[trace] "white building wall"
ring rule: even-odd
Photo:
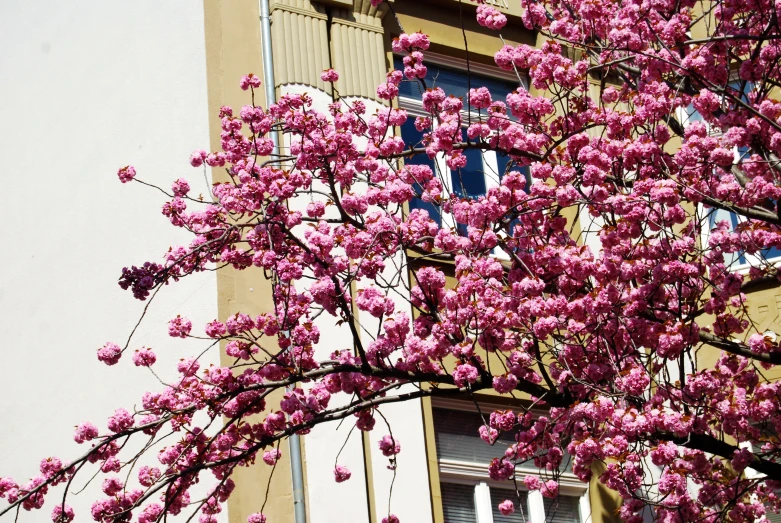
[[[96,350],[108,340],[123,344],[145,305],[116,285],[122,266],[160,260],[169,246],[188,239],[174,229],[159,212],[165,196],[138,184],[119,184],[116,169],[130,163],[137,168],[139,178],[168,187],[174,178],[187,177],[196,194],[208,191],[203,172],[188,165],[190,151],[209,145],[203,10],[203,3],[180,0],[120,0],[12,1],[0,5],[0,153],[4,196],[0,209],[0,233],[4,254],[0,262],[0,330],[5,334],[0,349],[0,382],[5,393],[0,405],[0,475],[25,481],[38,472],[39,459],[54,455],[66,460],[85,450],[72,441],[73,426],[88,419],[105,430],[105,419],[119,406],[132,409],[144,391],[160,386],[149,372],[133,366],[128,352],[119,364],[110,368],[96,361]],[[164,289],[152,306],[131,347],[152,346],[160,357],[155,369],[170,377],[180,356],[198,355],[203,346],[167,337],[167,320],[180,313],[192,319],[195,332],[216,316],[216,276],[208,272]],[[79,521],[88,521],[90,501],[101,495],[97,484],[71,501]],[[21,521],[48,521],[53,501],[48,501],[42,513],[22,514]],[[218,353],[207,354],[205,363],[218,363]]]
[[[333,421],[316,427],[307,435],[303,436],[306,459],[305,468],[309,523],[369,523],[369,509],[363,447],[363,432],[354,428],[355,418],[349,417],[342,421]],[[351,350],[353,346],[351,330],[347,324],[337,324],[338,319],[324,312],[314,322],[320,331],[321,342],[315,347],[316,360],[327,360],[335,350]],[[312,109],[328,116],[328,106],[332,101],[330,95],[316,88],[301,84],[284,84],[279,89],[279,95],[307,93],[312,100]],[[334,468],[336,463],[346,467],[353,473],[347,482],[335,483]],[[290,208],[304,213],[310,201],[304,194],[290,201]],[[351,399],[342,393],[333,397],[328,406],[333,407],[344,405]],[[289,153],[290,135],[285,135],[282,143],[283,153]],[[329,189],[324,183],[315,181],[314,188],[325,192]],[[311,201],[325,200],[325,196],[312,194]],[[299,281],[299,289],[308,288],[310,281]],[[303,226],[297,232],[303,235]]]
[[[376,522],[391,514],[395,514],[402,521],[413,521],[417,523],[430,523],[433,517],[423,417],[422,403],[419,398],[402,402],[384,405],[379,408],[383,416],[374,416],[377,421],[374,430],[369,434]],[[403,284],[398,286],[395,293],[387,294],[396,304],[396,310],[406,312],[412,317],[411,307],[406,289],[410,284],[407,272],[408,267],[403,266]],[[388,469],[389,459],[380,452],[378,444],[380,439],[390,432],[400,445],[402,450],[396,457],[396,470]],[[360,316],[363,329],[361,333],[364,346],[368,346],[374,340],[373,335],[379,331],[379,320],[363,312]],[[399,269],[406,261],[400,253],[387,261],[383,276],[387,282],[393,281]],[[384,106],[375,101],[361,99],[367,106],[367,115],[373,115]],[[415,392],[415,387],[409,384],[393,392],[394,395]],[[368,284],[359,284],[358,288],[366,288]],[[350,96],[349,100],[357,99]],[[385,424],[386,419],[390,429]]]
[[[368,434],[369,448],[364,450],[363,433],[356,429],[350,434],[355,422],[354,418],[318,426],[305,436],[308,511],[311,523],[369,522],[369,513],[365,459],[370,458],[371,475],[368,480],[374,495],[376,521],[380,521],[390,513],[396,514],[402,521],[431,522],[432,513],[421,402],[417,400],[382,406],[380,410],[390,424],[393,434],[402,446],[394,481],[394,472],[387,468],[389,461],[379,450],[378,441],[389,432],[381,415],[375,416],[376,422],[375,429]],[[318,359],[326,359],[334,349],[352,349],[352,335],[347,324],[336,325],[336,318],[323,313],[315,322],[321,333],[321,341],[316,350]],[[285,84],[280,87],[280,95],[308,93],[313,101],[313,109],[328,115],[328,105],[332,101],[330,95],[312,87],[299,84]],[[376,319],[365,313],[359,313],[362,341],[365,347],[374,339],[369,333],[376,333],[379,325]],[[334,464],[341,447],[338,463],[347,466],[352,472],[351,480],[340,484],[335,483],[333,473]],[[398,295],[391,295],[400,310],[411,312],[409,302]],[[361,99],[367,106],[367,114],[371,115],[383,106],[371,100]],[[291,201],[291,207],[303,211],[310,200],[299,197],[299,201]],[[332,401],[331,406],[337,405],[337,397],[343,405],[348,398],[338,394]],[[408,385],[399,392],[409,392],[415,389]],[[394,272],[389,260],[388,276]],[[367,285],[362,281],[357,288],[362,288]],[[327,192],[327,187],[314,187]],[[282,145],[285,150],[290,145],[286,142]],[[325,198],[313,194],[312,199]],[[351,499],[349,504],[344,503],[343,499]]]

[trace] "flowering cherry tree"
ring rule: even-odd
[[[249,74],[240,83],[254,101],[239,110],[221,108],[222,150],[192,154],[192,167],[224,169],[225,177],[206,198],[193,196],[186,178],[174,181],[162,214],[193,236],[190,244],[173,247],[160,259],[122,270],[119,285],[146,301],[167,285],[204,270],[262,268],[271,284],[274,311],[258,315],[241,313],[197,327],[181,315],[169,321],[170,336],[199,338],[234,361],[231,366],[202,368],[196,358],[181,361],[176,380],[143,396],[140,411],[118,410],[104,423],[81,422],[73,438],[86,449],[75,459],[46,458],[31,481],[0,477],[0,495],[10,503],[0,514],[40,508],[47,496],[56,500],[52,521],[67,522],[76,517],[67,502],[72,478],[97,473],[105,495],[91,506],[93,520],[148,523],[187,511],[210,523],[233,491],[232,472],[261,459],[272,466],[280,458],[279,441],[329,421],[347,419],[362,431],[382,430],[379,448],[391,461],[404,447],[378,419],[384,404],[422,397],[465,396],[484,390],[528,399],[517,410],[487,414],[479,434],[489,446],[505,431],[517,441],[489,465],[492,480],[515,480],[555,498],[562,461],[584,482],[594,476],[622,497],[621,520],[637,523],[645,506],[664,522],[758,521],[768,508],[781,509],[781,384],[767,379],[766,371],[781,363],[781,348],[772,333],[758,332],[748,310],[746,292],[781,277],[761,253],[781,246],[781,34],[777,4],[767,0],[521,0],[523,25],[540,33],[541,47],[497,45],[496,65],[519,75],[519,88],[499,101],[484,86],[474,85],[463,100],[426,81],[425,34],[401,34],[392,44],[405,66],[389,73],[376,95],[390,104],[372,113],[361,101],[334,98],[327,114],[317,112],[306,94],[286,95],[265,109],[254,102],[259,77]],[[441,157],[458,174],[472,148],[512,158],[498,185],[477,198],[458,196],[448,173],[406,160],[416,156]],[[402,82],[419,83],[426,117],[413,117],[422,142],[404,143],[398,130],[412,116],[392,106]],[[96,354],[106,365],[154,366],[156,354],[107,342]],[[143,439],[147,448],[173,432],[178,442],[162,441],[157,466],[137,465],[142,454],[124,452],[127,439]],[[490,5],[477,6],[477,22],[500,35],[508,19]],[[598,244],[585,245],[573,227],[577,215],[599,227]],[[317,325],[339,323],[353,335],[349,340],[323,339]],[[274,155],[273,133],[282,133],[290,155]],[[203,499],[189,496],[198,480],[214,484]],[[119,169],[120,182],[140,182],[131,166]],[[338,462],[333,473],[337,482],[350,480],[350,471]],[[437,211],[434,217],[419,206],[405,213],[406,204],[421,200]],[[716,364],[703,369],[697,355],[714,351]],[[512,514],[519,499],[506,499],[498,508]],[[516,472],[521,463],[538,467],[536,476]],[[749,269],[736,271],[735,258],[752,259]],[[520,87],[520,73],[529,75],[532,91]],[[322,80],[335,83],[339,73],[328,69]],[[375,318],[376,332],[366,333],[367,318]],[[514,166],[529,166],[531,182]],[[260,512],[249,523],[267,521]]]

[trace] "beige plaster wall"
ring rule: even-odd
[[[262,64],[258,2],[254,0],[204,0],[210,137],[212,150],[220,150],[220,129],[219,108],[224,105],[232,106],[236,113],[242,105],[251,103],[250,94],[239,89],[239,81],[243,75],[251,72],[262,77]],[[245,523],[248,515],[260,511],[265,500],[266,506],[263,512],[275,523],[293,522],[292,485],[287,443],[283,442],[280,448],[283,456],[275,468],[273,480],[269,481],[272,469],[260,460],[252,466],[238,469],[234,476],[236,488],[228,503],[228,514],[230,523]],[[259,269],[251,268],[241,271],[230,268],[219,270],[217,281],[219,318],[223,320],[239,311],[253,315],[273,310],[270,284]],[[228,177],[223,169],[215,168],[212,175],[215,182],[227,181]],[[262,87],[256,94],[256,102],[266,106]],[[231,363],[223,352],[222,365]],[[272,395],[268,402],[272,405],[275,399]]]

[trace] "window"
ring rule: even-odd
[[[765,516],[765,520],[770,523],[781,523],[781,514],[774,512],[773,512],[771,508],[768,508]]]
[[[741,252],[730,254],[725,253],[725,264],[733,270],[741,270],[751,266],[758,266],[766,262],[778,261],[781,256],[781,249],[774,247],[759,250],[753,254]],[[733,231],[737,230],[741,224],[745,222],[745,218],[727,210],[711,208],[708,212],[708,225],[704,242],[707,246],[707,236],[716,226],[720,221],[726,221]],[[735,80],[728,83],[726,88],[734,94],[740,93],[740,99],[748,102],[748,95],[754,88],[754,83],[745,81]],[[702,117],[691,105],[678,112],[679,119],[685,126],[697,121],[703,121]],[[734,149],[735,159],[735,164],[739,165],[750,156],[750,150],[747,146]],[[713,136],[719,133],[711,132],[708,123],[704,122]]]
[[[781,523],[781,513],[775,512],[771,506],[766,505],[766,512],[765,516],[757,521],[757,523]],[[753,424],[758,428],[762,434],[760,438],[763,442],[766,438],[772,441],[778,441],[778,436],[775,430],[765,424]],[[746,448],[756,454],[762,454],[762,445],[757,442],[742,442],[739,447]],[[745,470],[745,475],[749,478],[756,478],[764,476],[754,469],[750,467]],[[765,455],[764,457],[778,463],[780,459]]]
[[[431,159],[421,153],[405,160],[409,164],[424,164],[429,166],[435,174],[439,176],[445,188],[462,198],[476,198],[485,194],[490,187],[497,186],[511,161],[508,156],[476,149],[469,149],[464,152],[467,162],[466,167],[456,170],[450,170],[442,157]],[[427,62],[428,72],[425,81],[428,88],[439,87],[447,94],[462,98],[466,107],[468,91],[470,86],[470,77],[466,71],[452,66],[441,66]],[[517,78],[514,82],[508,78],[499,79],[472,71],[471,78],[471,88],[485,86],[490,90],[493,100],[505,101],[506,95],[518,88]],[[399,105],[408,111],[409,116],[425,116],[422,106],[423,89],[420,82],[404,80],[399,89]],[[410,118],[401,128],[401,135],[405,143],[411,146],[421,146],[424,134],[415,128],[414,118]],[[455,227],[454,223],[443,223],[443,217],[435,204],[416,198],[410,202],[410,209],[423,209],[440,225]],[[465,127],[469,120],[482,117],[478,112],[468,114],[465,107],[463,120]],[[522,172],[529,182],[529,169],[525,166],[519,166],[512,164],[510,169]],[[397,69],[403,69],[403,65],[400,57],[396,57],[394,64]],[[459,225],[459,232],[466,234],[466,226]],[[416,192],[420,192],[422,187],[416,186]],[[441,60],[448,61],[445,57],[440,57]],[[484,72],[484,68],[474,66]]]
[[[781,249],[773,247],[762,249],[758,249],[755,253],[751,254],[744,252],[731,253],[732,255],[725,253],[725,264],[732,269],[740,270],[752,266],[759,266],[766,262],[778,261],[781,256]],[[716,228],[717,224],[722,221],[726,221],[732,231],[738,230],[742,223],[746,223],[746,218],[730,211],[713,208],[709,210],[708,220],[709,222],[708,233]],[[735,149],[735,163],[739,164],[749,157],[750,152],[748,148],[741,147]]]
[[[679,108],[676,110],[678,119],[684,127],[694,122],[699,121],[704,123],[710,131],[710,126],[708,122],[704,122],[701,114],[691,104],[684,108]],[[739,99],[748,103],[748,95],[754,88],[754,83],[740,80],[733,80],[726,85],[726,90],[737,97],[737,93],[741,93]]]
[[[488,465],[493,458],[501,457],[514,440],[510,433],[502,433],[492,447],[479,438],[478,430],[482,423],[480,416],[473,406],[464,402],[444,402],[435,404],[432,410],[444,519],[445,523],[505,523],[518,522],[541,523],[584,523],[589,515],[588,486],[580,482],[570,472],[562,472],[559,497],[553,499],[543,498],[539,492],[516,491],[516,482],[493,482],[487,474]],[[497,506],[506,499],[512,500],[517,511],[509,516],[503,516]],[[485,416],[494,410],[508,407],[480,406]],[[530,464],[528,474],[538,474],[537,470]],[[519,466],[517,470],[521,479],[525,470]],[[523,481],[518,481],[518,488],[524,489]],[[568,464],[569,460],[566,455],[563,463]]]
[[[754,254],[750,254],[743,252],[731,253],[733,254],[725,253],[725,266],[735,269],[740,269],[746,266],[756,266],[761,265],[762,261],[773,261],[781,256],[781,249],[774,247],[763,249]],[[727,210],[717,209],[711,209],[709,217],[709,231],[715,229],[717,224],[722,221],[727,221],[730,227],[733,231],[738,229],[741,223],[745,222],[745,218]]]

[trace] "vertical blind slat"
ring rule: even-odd
[[[442,503],[445,523],[476,523],[476,514],[474,504],[474,486],[448,483],[442,483],[441,486]]]
[[[546,517],[546,523],[580,523],[579,504],[579,498],[570,496],[559,496],[554,499],[545,498],[544,503],[544,509]]]
[[[514,490],[490,488],[493,518],[494,523],[529,523],[528,497],[528,493],[524,491],[520,492],[520,500]],[[502,515],[498,508],[498,505],[508,499],[514,502],[515,512],[508,516]]]
[[[766,516],[768,522],[773,523],[781,523],[781,514],[773,512],[772,509],[767,509]]]

